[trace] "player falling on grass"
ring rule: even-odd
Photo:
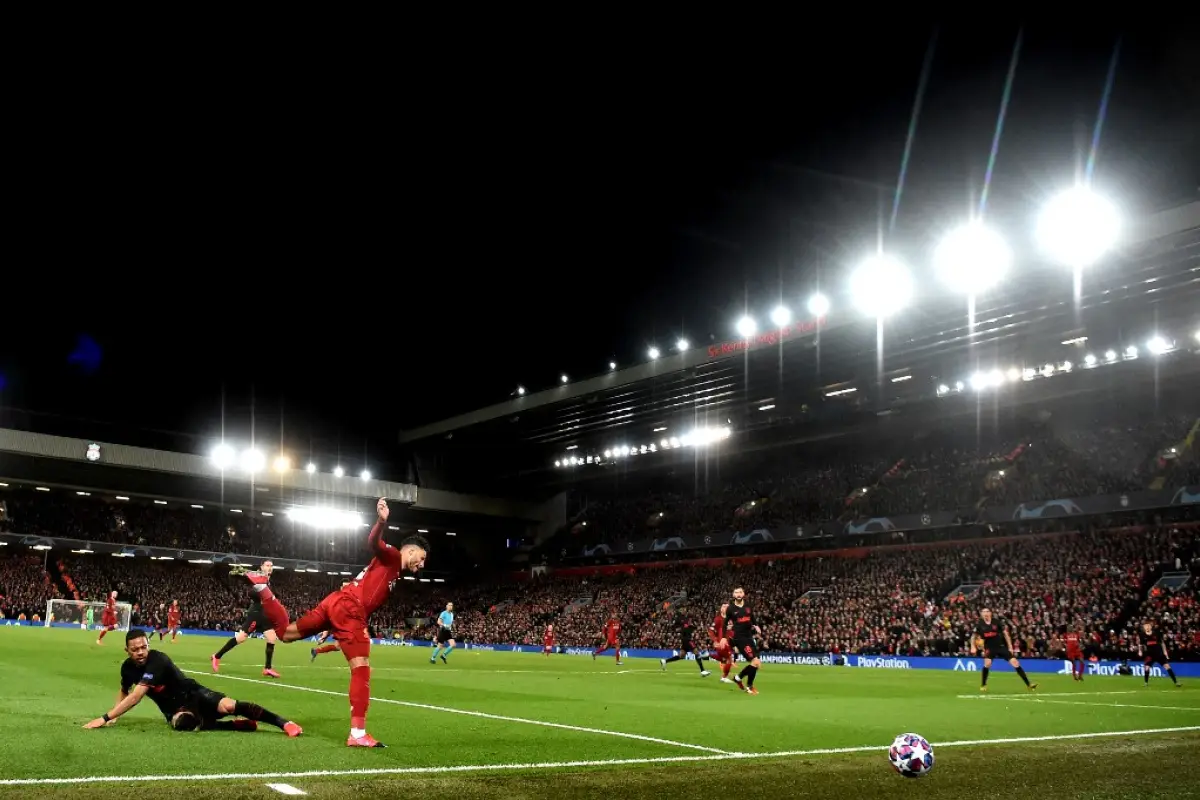
[[[1031,683],[1020,662],[1013,654],[1013,646],[1008,623],[998,618],[994,618],[993,613],[988,607],[980,610],[980,619],[976,626],[971,646],[970,654],[974,657],[981,649],[983,654],[983,667],[981,673],[981,691],[988,692],[987,682],[993,659],[1007,660],[1031,691],[1036,690],[1039,684]]]
[[[1076,630],[1063,626],[1062,634],[1066,658],[1071,662],[1073,680],[1082,682],[1084,678],[1085,660],[1083,650],[1083,635]]]
[[[281,728],[289,737],[297,737],[303,732],[300,726],[256,704],[238,701],[212,690],[185,676],[165,653],[150,649],[147,632],[134,628],[126,634],[125,649],[128,656],[120,668],[121,686],[117,704],[108,712],[86,724],[83,728],[94,729],[111,725],[148,695],[159,709],[173,729],[181,731],[212,730],[255,731],[259,721]],[[236,716],[242,719],[222,721],[225,716]]]
[[[118,628],[116,601],[118,594],[117,590],[112,590],[106,599],[105,607],[102,612],[101,621],[102,630],[100,632],[96,643],[100,645],[107,633]]]
[[[1144,661],[1144,686],[1148,687],[1153,665],[1157,663],[1163,667],[1176,687],[1180,686],[1169,659],[1165,640],[1161,632],[1150,620],[1143,622],[1143,631],[1142,642],[1140,650]]]
[[[660,659],[661,670],[665,671],[667,664],[686,659],[687,654],[693,654],[697,663],[702,677],[706,677],[711,673],[704,667],[704,657],[699,653],[694,640],[696,627],[691,615],[686,609],[676,608],[675,620],[680,637],[680,646],[676,654],[669,658]]]
[[[615,652],[616,666],[622,666],[620,644],[621,623],[617,619],[614,614],[605,624],[601,632],[601,637],[604,644],[595,650],[592,655],[594,661],[598,655],[607,651],[611,647]]]
[[[351,711],[350,730],[346,745],[352,747],[386,747],[366,732],[366,718],[370,700],[369,638],[368,617],[386,600],[401,572],[417,572],[424,566],[429,548],[427,541],[418,535],[405,539],[398,548],[386,542],[384,536],[389,510],[385,497],[377,502],[378,518],[369,535],[368,543],[375,556],[364,570],[346,587],[328,594],[319,605],[289,625],[287,611],[271,592],[266,577],[254,572],[247,575],[260,597],[264,610],[271,620],[280,639],[285,642],[299,641],[325,630],[330,630],[351,667],[349,698]]]
[[[726,630],[726,617],[728,610],[728,604],[723,604],[709,629],[710,637],[713,645],[712,658],[720,664],[722,669],[721,683],[734,683],[728,676],[733,664],[733,654]]]
[[[437,622],[438,626],[435,639],[435,648],[430,660],[430,664],[436,664],[436,659],[440,656],[443,663],[447,663],[447,657],[456,645],[453,632],[454,616],[453,603],[447,603],[445,610],[439,614]]]
[[[554,652],[555,638],[553,624],[548,624],[545,630],[543,640],[543,654],[548,657]]]
[[[177,600],[173,600],[171,605],[167,611],[167,630],[170,634],[170,641],[174,643],[179,633],[181,622],[181,610]]]
[[[761,630],[754,620],[753,612],[746,603],[744,588],[738,587],[733,590],[733,600],[727,610],[724,628],[731,633],[731,648],[735,656],[741,656],[748,663],[734,679],[734,683],[745,692],[754,695],[759,694],[753,683],[761,663],[759,658],[756,637],[761,635]]]
[[[231,650],[256,633],[261,634],[266,642],[263,676],[274,678],[280,677],[279,673],[273,669],[273,656],[278,637],[273,624],[263,608],[260,593],[252,590],[250,602],[241,625],[230,639],[222,647],[219,651],[211,655],[211,667],[214,672],[219,672],[221,659]],[[269,579],[273,569],[273,564],[269,559],[261,563],[257,574],[265,576],[265,585],[269,584]],[[235,567],[230,574],[246,574],[243,568]]]

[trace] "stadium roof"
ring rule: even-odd
[[[974,329],[969,326],[964,299],[929,291],[903,314],[887,320],[882,330],[883,358],[878,360],[876,325],[836,302],[827,319],[803,322],[742,341],[719,342],[523,396],[400,434],[402,444],[452,436],[454,445],[502,446],[531,452],[563,454],[632,437],[654,442],[664,432],[719,425],[740,431],[789,417],[789,409],[875,393],[901,399],[933,397],[939,385],[954,384],[981,369],[1022,369],[1084,356],[1078,345],[1105,350],[1143,343],[1157,332],[1189,340],[1200,322],[1200,201],[1143,218],[1132,230],[1120,252],[1085,273],[1078,303],[1073,299],[1070,270],[1032,261],[1016,269],[1010,282],[978,301]]]

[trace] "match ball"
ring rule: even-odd
[[[917,778],[929,773],[933,769],[935,761],[932,747],[926,739],[915,733],[904,733],[897,736],[890,747],[888,756],[891,764],[896,771],[904,777]]]

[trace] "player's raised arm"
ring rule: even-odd
[[[377,503],[377,511],[378,517],[369,535],[368,544],[373,553],[383,561],[387,562],[399,558],[399,552],[384,540],[384,533],[390,512],[386,499],[381,497]]]
[[[118,718],[138,704],[148,691],[148,685],[138,684],[127,694],[107,713],[93,720],[85,725],[84,729],[94,729],[103,727]]]

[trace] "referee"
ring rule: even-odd
[[[430,664],[435,664],[439,656],[444,664],[448,663],[447,658],[455,646],[455,641],[453,633],[454,615],[454,607],[452,602],[447,604],[445,610],[438,616],[438,628],[436,633],[435,648],[434,652],[430,659]]]

